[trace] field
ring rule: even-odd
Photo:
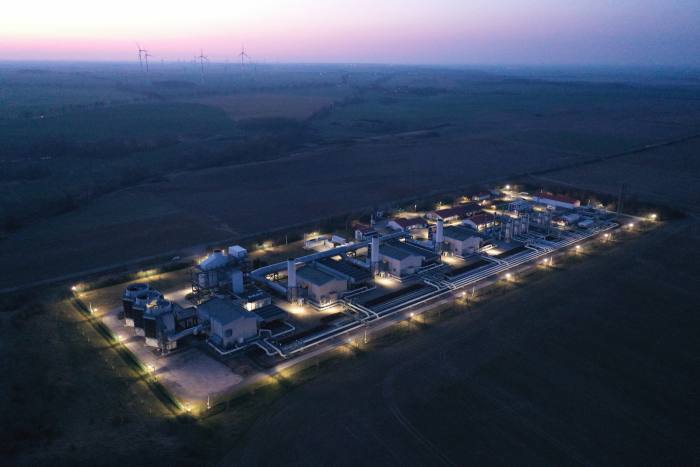
[[[699,324],[692,303],[692,283],[700,278],[683,254],[697,253],[698,232],[694,222],[683,221],[560,270],[528,281],[518,289],[484,303],[452,319],[436,323],[411,325],[407,338],[383,348],[381,340],[329,372],[323,371],[310,383],[294,389],[270,406],[227,456],[223,465],[327,464],[422,465],[694,465],[698,458],[698,399],[693,387],[700,374],[693,361],[699,347],[693,331]],[[659,245],[673,243],[680,254],[668,256]]]
[[[203,465],[631,465],[696,465],[700,464],[699,323],[695,290],[700,281],[699,166],[700,99],[692,78],[674,84],[666,74],[625,83],[574,73],[522,78],[496,71],[402,69],[398,67],[262,67],[255,75],[224,68],[200,84],[197,67],[186,64],[158,69],[150,80],[120,65],[79,72],[111,84],[94,92],[111,101],[103,106],[63,108],[65,99],[78,103],[69,91],[23,102],[20,88],[2,96],[13,109],[0,124],[3,148],[18,147],[34,134],[36,112],[47,112],[43,122],[61,134],[61,119],[72,122],[70,136],[78,143],[40,179],[0,179],[0,206],[31,211],[31,217],[6,226],[0,244],[1,289],[162,254],[199,254],[209,244],[291,224],[369,209],[423,193],[507,179],[587,188],[616,196],[624,182],[626,201],[646,200],[686,211],[687,217],[666,222],[646,235],[630,235],[610,247],[562,262],[554,271],[542,271],[466,309],[444,310],[441,316],[402,325],[392,333],[298,374],[282,375],[272,384],[232,403],[228,411],[197,421],[173,417],[65,298],[65,287],[0,297],[0,435],[0,464],[23,466],[132,464]],[[341,87],[353,94],[307,120],[280,119],[243,126],[218,106],[182,102],[240,93],[305,95],[311,89]],[[98,186],[117,166],[137,174],[148,168],[148,176],[100,191]],[[134,135],[121,157],[97,158],[111,136]],[[44,164],[27,152],[2,154],[2,176],[23,164]],[[73,190],[80,194],[69,209],[47,210],[31,200],[62,199]],[[132,120],[148,127],[142,130],[117,117],[111,134],[111,115],[128,115],[131,108],[144,111]],[[76,83],[67,65],[55,72]],[[151,133],[165,136],[160,145],[149,142]]]
[[[179,255],[201,250],[203,245],[353,211],[364,210],[423,192],[438,191],[562,167],[700,134],[700,106],[696,87],[684,81],[679,85],[522,79],[490,72],[392,67],[263,67],[254,72],[223,68],[210,71],[203,83],[193,67],[162,66],[147,79],[123,64],[72,75],[61,69],[54,72],[70,83],[70,77],[103,82],[106,89],[127,89],[141,97],[135,102],[74,109],[37,119],[16,117],[0,122],[0,148],[4,148],[0,181],[0,213],[5,236],[0,242],[0,266],[14,270],[0,280],[0,289],[166,254]],[[37,250],[42,250],[42,263],[29,265],[21,260]]]
[[[695,218],[675,221],[644,235],[627,237],[613,246],[560,264],[555,271],[541,272],[466,309],[410,323],[381,338],[301,374],[281,377],[278,383],[236,402],[229,411],[194,423],[174,420],[138,379],[68,304],[46,296],[47,302],[1,313],[2,373],[17,376],[0,384],[4,403],[0,418],[3,431],[2,455],[16,465],[121,463],[134,460],[184,465],[196,461],[205,465],[355,464],[386,465],[510,465],[520,463],[543,465],[693,465],[699,457],[698,399],[693,386],[699,375],[694,360],[699,350],[695,333],[699,320],[693,304],[693,285],[700,277],[694,267],[700,235]],[[661,246],[674,244],[673,255]],[[30,369],[23,365],[30,356],[33,363]]]
[[[336,101],[344,97],[342,90],[340,91],[331,90],[324,92],[295,94],[291,93],[249,93],[236,95],[205,97],[194,100],[193,102],[213,107],[221,108],[233,120],[238,120],[268,118],[285,118],[299,120],[303,120],[310,117],[315,113],[331,105]]]

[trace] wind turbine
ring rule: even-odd
[[[241,48],[241,52],[238,54],[240,58],[241,62],[241,67],[243,67],[245,63],[245,59],[251,60],[250,56],[246,53],[245,48],[242,44]]]
[[[201,76],[202,82],[204,79],[204,61],[208,61],[208,57],[203,55],[203,51],[204,50],[200,49],[200,55],[195,58],[199,60],[201,68]]]
[[[136,43],[138,51],[138,54],[141,71],[143,71],[143,60],[142,55],[144,52],[148,52],[146,50],[141,48],[139,43]]]
[[[146,69],[147,74],[149,70],[148,62],[148,58],[154,56],[150,54],[149,54],[147,50],[143,50],[144,54]]]

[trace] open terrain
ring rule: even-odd
[[[673,85],[660,81],[627,83],[545,80],[458,69],[438,70],[404,67],[261,67],[257,74],[214,68],[203,83],[193,67],[163,68],[146,79],[134,70],[118,68],[72,75],[63,70],[56,71],[64,81],[101,78],[106,89],[130,90],[136,101],[50,111],[43,119],[17,116],[0,121],[0,165],[0,215],[5,216],[0,242],[0,265],[14,272],[0,278],[0,290],[154,256],[201,251],[205,245],[353,211],[363,210],[428,191],[438,191],[562,167],[628,152],[632,161],[658,149],[635,152],[660,143],[681,141],[700,132],[700,97],[692,80]],[[31,264],[21,260],[42,250],[41,258]],[[698,140],[686,140],[691,155]]]
[[[559,264],[555,270],[541,271],[467,309],[401,325],[396,331],[322,365],[298,375],[284,376],[268,388],[233,403],[229,410],[196,423],[177,422],[71,306],[47,296],[48,302],[2,313],[2,372],[16,376],[0,385],[5,404],[2,413],[2,456],[14,465],[99,464],[127,462],[135,456],[144,463],[228,465],[329,464],[340,465],[511,465],[516,462],[543,465],[694,465],[700,456],[696,361],[698,316],[693,303],[693,286],[700,278],[694,268],[700,235],[695,217],[675,221],[642,235],[628,236],[615,244]]]
[[[454,108],[441,115],[446,99],[426,86],[424,73],[398,75],[392,70],[364,70],[346,80],[359,95],[303,123],[304,146],[269,152],[265,160],[246,160],[190,169],[170,166],[158,176],[91,197],[90,201],[58,215],[41,215],[0,239],[1,288],[232,237],[384,203],[428,191],[535,172],[531,179],[580,186],[616,195],[624,181],[626,199],[646,200],[682,209],[689,217],[668,222],[647,234],[635,236],[538,274],[465,310],[444,311],[442,318],[403,324],[397,331],[298,375],[279,377],[276,383],[232,403],[228,411],[195,422],[175,419],[56,289],[0,300],[0,380],[0,465],[100,465],[154,463],[173,465],[439,465],[699,465],[700,457],[699,339],[695,290],[699,282],[700,234],[698,189],[700,140],[690,137],[700,130],[698,95],[690,82],[669,90],[667,81],[624,84],[498,79],[483,86],[471,111],[465,87],[487,76],[441,74],[442,89],[461,89]],[[152,87],[161,88],[164,101],[197,97],[177,84],[139,85],[133,75],[124,75],[121,88],[141,96],[115,105],[142,105]],[[343,71],[305,72],[292,66],[285,81],[343,83]],[[176,145],[155,152],[189,155],[192,142],[222,143],[213,136],[178,137]],[[204,106],[208,115],[224,115],[223,126],[239,136],[252,130],[238,127],[222,110]],[[0,182],[5,197],[31,181]],[[272,72],[265,85],[283,84]],[[414,100],[416,92],[426,95],[423,107]],[[188,70],[189,82],[198,80],[196,70]],[[675,140],[680,142],[661,147],[644,147]],[[381,88],[396,81],[401,87]]]

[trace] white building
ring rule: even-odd
[[[200,319],[208,319],[210,323],[209,339],[216,346],[223,349],[227,349],[243,343],[248,340],[258,335],[258,323],[261,319],[259,316],[244,309],[241,305],[230,299],[224,298],[214,298],[199,305],[197,309]]]
[[[580,200],[579,200],[562,195],[558,195],[550,193],[544,192],[538,192],[533,196],[532,200],[535,202],[555,207],[567,209],[574,209],[580,207]]]
[[[445,228],[444,233],[444,241],[448,246],[447,251],[457,256],[466,256],[475,253],[481,247],[483,240],[482,236],[477,231],[462,227],[453,226]]]
[[[462,225],[473,229],[477,231],[482,232],[495,226],[495,216],[491,214],[485,213],[480,213],[462,221]]]
[[[426,220],[420,217],[414,217],[412,218],[397,218],[393,219],[388,222],[387,226],[395,230],[400,231],[408,231],[416,229],[425,228],[427,224]]]
[[[439,255],[435,252],[422,247],[414,243],[395,240],[382,244],[379,249],[380,259],[382,263],[382,269],[394,276],[399,277],[404,277],[416,273],[416,271],[427,263],[439,260]]]
[[[320,305],[324,305],[336,302],[341,295],[348,290],[348,280],[341,276],[334,274],[327,268],[323,269],[314,264],[310,264],[301,268],[296,271],[296,281],[298,287],[307,291],[307,297],[312,301]]]
[[[421,256],[413,254],[407,251],[390,244],[385,244],[380,246],[380,256],[386,270],[391,274],[397,277],[401,277],[413,274],[422,266],[423,259]]]

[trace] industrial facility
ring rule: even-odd
[[[609,234],[620,226],[615,215],[598,206],[581,206],[580,201],[566,196],[543,192],[531,195],[506,189],[496,189],[465,196],[451,206],[439,205],[437,209],[422,213],[401,211],[393,215],[382,212],[371,216],[369,224],[355,223],[353,232],[307,235],[302,246],[311,253],[255,268],[246,249],[238,245],[212,251],[191,269],[188,301],[175,303],[146,283],[130,284],[123,293],[123,325],[134,329],[134,336],[144,337],[144,345],[164,355],[177,350],[190,341],[203,342],[214,356],[224,357],[256,347],[269,357],[286,359],[319,344],[411,310],[424,309],[442,298],[459,295],[510,276],[520,268],[528,267],[588,240]]]

